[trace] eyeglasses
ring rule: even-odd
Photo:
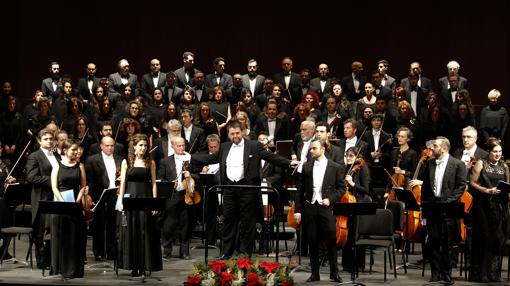
[[[300,110],[297,111],[301,112],[306,112],[306,110],[300,109]]]

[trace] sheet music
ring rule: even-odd
[[[113,188],[109,189],[103,189],[103,191],[99,199],[95,205],[91,210],[93,212],[95,212],[95,210],[100,203],[99,203],[103,198],[104,194],[109,190],[115,189],[116,190],[118,189],[116,188]]]
[[[62,197],[63,197],[65,203],[66,202],[72,202],[72,203],[76,202],[76,200],[74,196],[74,190],[70,189],[72,190],[68,190],[60,192]],[[54,196],[54,201],[58,201],[59,200],[55,197]]]

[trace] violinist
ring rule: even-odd
[[[114,153],[116,144],[113,138],[109,136],[106,136],[101,139],[100,145],[101,153],[88,157],[85,163],[89,190],[93,201],[97,203],[104,189],[116,188],[116,180],[119,175],[117,174],[120,169],[123,157]],[[116,246],[115,241],[115,223],[116,213],[114,208],[109,204],[107,210],[105,207],[96,209],[94,213],[94,219],[91,226],[93,239],[93,251],[96,261],[101,261],[104,259],[114,259]],[[106,223],[106,234],[107,252],[104,254],[104,233]]]
[[[328,159],[340,164],[343,159],[343,155],[340,150],[340,147],[334,145],[329,141],[328,136],[330,130],[329,128],[329,124],[325,122],[319,122],[316,124],[315,133],[315,138],[321,140],[325,141],[326,148],[325,155]]]
[[[370,178],[369,169],[365,163],[363,158],[360,154],[359,149],[355,147],[350,147],[346,152],[345,156],[347,161],[343,175],[345,182],[347,191],[348,189],[356,198],[356,202],[367,203],[372,201],[369,195]],[[349,272],[353,271],[352,267],[353,255],[353,244],[355,237],[354,231],[349,231],[347,241],[342,251],[342,263],[344,270]],[[357,250],[357,266],[360,270],[364,269],[365,262],[364,261],[364,248],[359,247]],[[349,220],[347,228],[354,229],[353,220]]]
[[[477,140],[477,129],[471,126],[468,126],[462,129],[462,138],[463,148],[458,148],[454,153],[454,157],[461,160],[465,163],[468,170],[472,170],[471,169],[475,162],[476,164],[476,160],[485,158],[489,154],[484,150],[476,145]],[[469,176],[470,171],[467,175]]]
[[[489,153],[487,157],[479,159],[474,166],[470,182],[471,186],[475,192],[472,212],[473,218],[473,231],[472,250],[470,276],[470,281],[486,283],[487,282],[501,282],[501,269],[499,265],[502,258],[503,249],[505,241],[508,236],[506,228],[508,217],[508,208],[509,198],[506,193],[502,192],[496,187],[499,181],[509,182],[509,169],[502,156],[502,145],[501,141],[495,138],[489,138],[488,145],[488,149]]]
[[[181,137],[172,137],[171,142],[175,154],[161,160],[158,172],[158,179],[164,180],[170,182],[174,182],[173,186],[175,191],[171,197],[163,216],[161,234],[162,232],[163,256],[169,258],[172,252],[173,237],[176,236],[180,243],[179,258],[187,260],[190,260],[189,249],[189,244],[191,237],[191,232],[193,228],[193,212],[190,206],[185,203],[185,199],[186,191],[183,182],[186,182],[185,178],[190,178],[192,174],[188,170],[189,164],[191,157],[189,153],[185,152],[185,139]]]
[[[377,113],[372,115],[370,120],[371,124],[371,129],[366,132],[362,139],[368,143],[367,158],[367,162],[370,170],[372,187],[377,188],[385,188],[387,180],[384,172],[384,168],[387,168],[389,164],[389,151],[391,147],[392,139],[392,135],[382,130],[382,127],[384,119],[382,113]]]
[[[16,178],[9,176],[11,165],[10,160],[2,158],[2,154],[3,150],[2,142],[0,140],[0,228],[10,226],[11,221],[9,221],[10,215],[9,213],[10,211],[4,199],[5,187],[9,184],[16,183]],[[8,247],[7,240],[4,234],[0,234],[0,239],[2,240],[2,244],[0,246],[0,256],[2,255],[5,248]],[[7,260],[13,257],[7,252],[6,253],[4,259]]]
[[[182,109],[181,112],[181,120],[180,120],[182,124],[181,135],[186,141],[186,151],[190,153],[194,153],[204,146],[204,142],[205,136],[204,130],[198,127],[193,124],[193,113],[188,109]]]
[[[364,153],[368,148],[368,144],[364,141],[357,137],[357,133],[358,123],[355,119],[350,119],[345,120],[343,127],[343,131],[345,139],[341,139],[339,142],[340,151],[345,155],[341,163],[342,164],[347,164],[347,158],[345,157],[346,153],[345,151],[352,147],[356,147],[361,150],[360,153],[363,157],[366,157]]]
[[[406,127],[402,127],[397,130],[396,137],[397,138],[398,148],[393,150],[390,154],[390,167],[392,167],[394,171],[395,176],[395,180],[399,185],[393,187],[404,187],[405,185],[412,177],[418,162],[418,156],[415,150],[414,150],[409,146],[409,142],[413,139],[413,134],[411,130]]]
[[[295,219],[299,224],[302,215],[304,219],[304,232],[308,238],[310,249],[310,260],[312,273],[307,282],[320,281],[319,264],[319,252],[320,236],[325,240],[327,248],[327,254],[330,266],[330,279],[336,282],[343,282],[338,273],[335,218],[332,214],[331,206],[342,197],[342,191],[338,188],[343,184],[342,175],[342,169],[341,165],[325,158],[325,145],[323,140],[313,139],[310,145],[310,153],[313,160],[309,160],[304,164],[302,173],[298,186],[298,194],[296,198],[296,208]]]

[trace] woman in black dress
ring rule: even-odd
[[[508,195],[497,188],[498,181],[502,181],[509,182],[509,169],[502,157],[502,148],[501,141],[495,138],[489,138],[488,145],[489,154],[487,158],[482,158],[478,160],[473,168],[470,184],[476,191],[474,195],[474,202],[472,210],[473,224],[473,233],[471,261],[470,281],[481,282],[496,282],[501,281],[501,277],[500,260],[504,244],[507,237],[506,227],[508,218],[508,205],[509,199]]]
[[[393,150],[390,154],[390,167],[393,168],[395,174],[400,175],[404,175],[405,178],[404,185],[412,178],[418,162],[418,156],[415,150],[409,147],[409,142],[413,139],[413,134],[411,130],[406,127],[402,127],[397,130],[396,136],[398,144],[398,148]]]
[[[83,277],[84,273],[85,250],[86,244],[86,230],[84,218],[78,218],[67,215],[53,215],[51,218],[51,268],[50,273],[54,275],[61,275],[66,278],[76,278]],[[86,177],[84,165],[78,162],[78,154],[79,142],[68,138],[62,145],[62,160],[53,169],[51,175],[51,185],[55,200],[62,202],[81,202],[83,197],[89,192],[86,186]]]
[[[119,256],[118,267],[123,269],[132,270],[132,276],[139,276],[149,272],[162,270],[162,255],[161,250],[160,235],[156,225],[155,212],[150,213],[143,211],[134,211],[124,212],[124,207],[120,198],[118,203],[121,214],[119,229]],[[157,197],[156,178],[156,166],[154,161],[149,159],[148,144],[148,139],[146,135],[142,134],[135,134],[130,140],[127,160],[122,161],[120,178],[121,177],[119,198],[130,197],[130,198],[145,197]],[[145,242],[143,246],[141,242]]]
[[[195,116],[194,123],[197,126],[201,128],[205,131],[204,137],[206,137],[211,134],[214,134],[219,135],[219,128],[217,123],[214,119],[211,114],[211,109],[208,102],[204,102],[200,103],[197,111],[197,115]]]

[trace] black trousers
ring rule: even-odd
[[[259,207],[260,209],[259,193],[259,189],[224,188],[223,191],[223,205],[224,221],[222,238],[223,240],[223,246],[222,253],[226,256],[232,256],[236,248],[236,244],[237,236],[239,239],[239,252],[244,253],[251,257],[254,249],[256,234],[256,220]],[[227,179],[226,184],[231,185],[243,185],[248,184],[244,179],[238,182],[232,182]]]
[[[446,218],[440,219],[439,217],[434,219],[427,219],[428,247],[430,254],[431,271],[433,279],[449,280],[451,277],[451,268],[452,270],[451,261],[452,241],[456,227],[455,226],[455,220]]]
[[[336,230],[335,226],[336,218],[333,216],[331,207],[322,206],[317,203],[313,204],[306,202],[304,206],[303,215],[304,229],[304,233],[308,239],[310,260],[312,271],[312,275],[319,276],[319,246],[322,240],[324,241],[327,249],[327,254],[329,262],[331,275],[336,275],[338,272],[336,235]]]
[[[94,256],[102,256],[105,258],[114,259],[116,256],[116,222],[117,212],[115,209],[115,204],[116,203],[112,202],[107,205],[103,205],[101,208],[97,208],[94,213],[94,219],[91,225],[93,240],[93,250]],[[106,242],[106,253],[104,253],[104,246]],[[105,236],[105,229],[106,231],[106,239]]]
[[[189,254],[189,250],[188,248],[192,230],[194,226],[192,222],[193,213],[190,206],[187,205],[184,201],[185,191],[175,192],[167,202],[167,207],[163,216],[161,231],[162,243],[165,253],[168,254],[171,252],[173,240],[177,239],[181,242],[180,254]]]

